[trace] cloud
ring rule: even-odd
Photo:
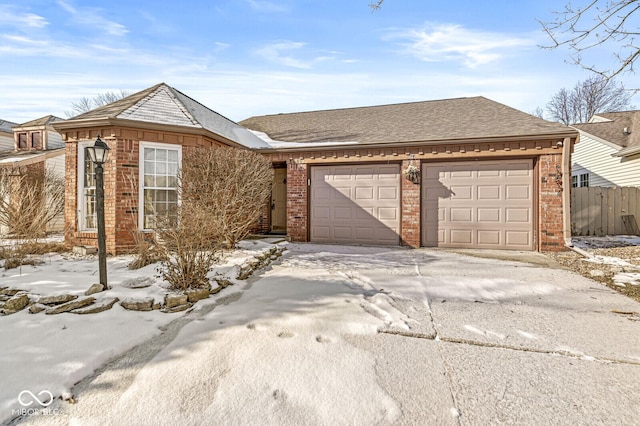
[[[306,46],[306,43],[289,41],[283,41],[264,46],[255,51],[256,54],[271,62],[290,67],[304,69],[311,68],[311,62],[297,59],[292,56],[285,54],[288,52],[301,49],[302,47]]]
[[[24,13],[16,12],[14,7],[7,5],[0,5],[0,23],[4,25],[2,26],[9,25],[19,28],[25,27],[34,28],[41,28],[46,27],[49,23],[45,18],[39,15],[31,13]]]
[[[120,37],[126,35],[129,31],[125,26],[119,23],[109,20],[102,15],[103,10],[96,8],[86,8],[78,9],[68,2],[62,0],[58,0],[58,5],[70,14],[72,15],[75,24],[77,24],[93,28],[97,32],[103,32],[109,35]]]
[[[403,31],[394,31],[383,38],[390,40],[406,40],[404,52],[426,62],[440,62],[451,61],[462,62],[466,67],[471,68],[497,61],[512,53],[516,49],[535,46],[535,40],[525,37],[517,37],[495,32],[465,29],[462,25],[452,24],[429,24],[423,29],[411,29]]]

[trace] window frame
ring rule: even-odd
[[[177,151],[178,155],[178,170],[176,178],[182,165],[182,145],[175,144],[140,141],[139,148],[139,163],[138,186],[138,228],[142,231],[153,231],[153,228],[145,228],[145,214],[144,193],[145,187],[144,183],[145,169],[144,170],[145,162],[144,154],[145,148],[170,150]],[[176,186],[177,200],[177,204],[180,205],[180,195],[177,187]],[[150,187],[157,189],[167,189],[169,188]]]
[[[78,171],[77,175],[78,179],[77,184],[77,204],[78,226],[80,232],[97,232],[97,222],[95,227],[88,227],[86,221],[86,215],[85,190],[84,181],[85,183],[85,164],[87,157],[85,156],[86,148],[93,145],[96,142],[92,140],[87,140],[78,142],[77,163]]]
[[[589,187],[590,182],[590,178],[589,173],[584,173],[579,175],[579,186],[582,187]]]

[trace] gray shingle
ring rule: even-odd
[[[382,143],[441,141],[518,136],[534,136],[572,133],[571,128],[557,123],[549,122],[483,97],[472,97],[431,101],[353,108],[283,114],[252,117],[238,123],[247,128],[266,133],[272,140],[290,142],[327,142],[356,141],[363,144]]]

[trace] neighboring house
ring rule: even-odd
[[[572,125],[580,132],[580,143],[576,145],[572,158],[572,187],[594,186],[611,187],[640,186],[640,111],[627,111],[623,112],[600,113],[593,116],[588,123]]]
[[[14,137],[12,128],[18,124],[0,119],[0,152],[4,151],[13,150],[14,148]]]
[[[69,243],[95,245],[97,237],[93,195],[95,189],[86,149],[100,136],[111,148],[110,160],[105,166],[105,209],[108,253],[129,251],[134,243],[131,229],[148,229],[150,207],[179,203],[174,183],[181,161],[183,149],[223,145],[260,152],[270,158],[275,168],[272,203],[261,224],[263,231],[284,232],[293,241],[359,244],[491,248],[522,250],[562,250],[569,236],[569,195],[570,153],[579,132],[560,124],[548,122],[482,97],[255,117],[236,124],[166,84],[160,84],[103,107],[53,125],[66,142],[66,237]]]
[[[64,177],[65,167],[65,146],[60,135],[50,124],[65,120],[50,115],[21,124],[12,123],[11,145],[8,150],[0,152],[0,168],[12,168],[19,170],[28,167],[41,167],[50,171],[55,175]],[[64,228],[64,218],[61,214],[60,217],[47,226],[47,232],[61,232]],[[7,229],[0,229],[4,233]]]

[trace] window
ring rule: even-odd
[[[31,135],[31,148],[36,149],[40,149],[42,148],[41,139],[41,133],[39,132],[32,132]]]
[[[27,149],[28,147],[28,133],[19,133],[18,136],[18,149]]]
[[[151,229],[155,227],[157,215],[171,218],[175,218],[177,213],[178,199],[177,185],[178,181],[178,172],[181,160],[181,147],[164,144],[141,143],[140,173],[141,189],[141,222],[144,229]]]
[[[96,200],[95,165],[91,160],[87,150],[89,146],[93,145],[94,141],[81,142],[78,146],[78,214],[80,230],[90,230],[92,231],[97,229]]]
[[[589,187],[589,173],[582,173],[584,174],[574,175],[572,177],[572,187]]]
[[[580,174],[580,181],[579,183],[580,187],[589,187],[589,174],[587,173],[585,174]]]

